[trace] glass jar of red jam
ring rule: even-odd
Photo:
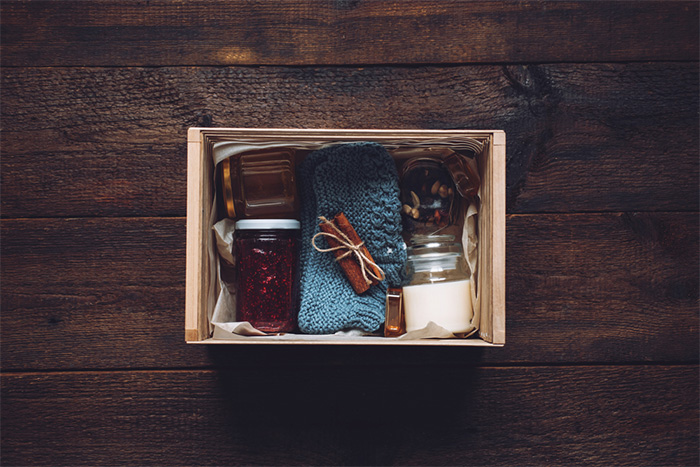
[[[297,327],[298,303],[298,273],[300,224],[298,220],[286,219],[246,219],[236,222],[233,253],[236,264],[236,321],[246,321],[259,330],[272,333],[293,332]]]

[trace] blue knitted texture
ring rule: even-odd
[[[405,245],[401,236],[400,204],[397,172],[393,159],[380,144],[364,142],[334,145],[309,154],[299,167],[302,245],[300,254],[301,268],[299,327],[302,332],[312,334],[325,334],[347,329],[361,329],[368,332],[375,331],[384,323],[386,287],[401,285],[406,258]],[[374,260],[385,271],[386,279],[360,295],[355,293],[332,253],[320,253],[311,246],[311,238],[320,231],[318,216],[323,216],[330,220],[340,212],[344,213],[368,249]],[[328,246],[326,240],[319,236],[315,242],[321,249]]]

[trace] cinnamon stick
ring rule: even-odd
[[[361,267],[354,255],[347,255],[337,261],[344,272],[355,292],[360,294],[366,291],[373,285],[378,283],[378,280],[368,275],[369,283],[364,278]],[[341,212],[335,216],[331,222],[342,232],[347,236],[354,245],[360,245],[362,241],[354,229],[345,215]],[[320,227],[323,232],[335,235],[336,233],[331,225],[321,222]],[[342,246],[338,241],[327,235],[326,240],[331,248]],[[338,249],[333,252],[336,259],[346,254],[347,249]],[[381,272],[373,265],[367,263],[367,267],[376,275],[381,277]],[[363,244],[359,249],[368,258],[373,261],[372,256]]]
[[[350,238],[353,243],[357,245],[363,242],[345,215],[342,212],[335,216],[334,221],[338,228]],[[375,261],[364,244],[359,248],[363,254],[373,262]],[[383,273],[377,267],[370,263],[368,265],[374,275],[381,277]],[[380,282],[373,278],[373,284]]]

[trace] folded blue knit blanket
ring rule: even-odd
[[[300,254],[301,270],[299,327],[302,332],[312,334],[325,334],[347,329],[361,329],[368,332],[377,331],[384,321],[387,286],[399,286],[402,281],[406,259],[406,248],[401,235],[400,203],[397,171],[393,159],[381,145],[368,142],[335,145],[318,150],[308,155],[298,169],[301,204],[301,223],[302,245]],[[373,258],[386,274],[386,279],[360,295],[355,293],[332,253],[322,253],[312,248],[311,239],[319,230],[319,215],[331,219],[340,212],[344,213],[368,249]],[[324,238],[317,238],[316,243],[321,248],[328,247]]]

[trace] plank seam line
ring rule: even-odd
[[[195,64],[185,64],[181,63],[165,65],[147,65],[134,63],[115,65],[93,65],[89,64],[75,65],[14,65],[2,64],[1,68],[7,69],[50,68],[67,68],[76,69],[105,68],[109,69],[116,68],[199,68],[306,68],[363,68],[396,67],[407,68],[430,67],[494,66],[542,65],[574,64],[649,64],[660,63],[664,64],[677,63],[700,63],[700,60],[686,59],[634,59],[632,60],[597,60],[583,61],[577,60],[569,61],[565,60],[557,61],[499,61],[477,62],[363,62],[350,64],[346,63],[324,63],[304,64],[266,63],[222,64],[218,63],[206,64],[199,63]]]
[[[538,211],[526,212],[506,213],[506,218],[510,217],[531,216],[562,215],[578,216],[610,214],[627,214],[631,213],[646,214],[700,214],[700,210],[606,210],[598,211]],[[34,217],[0,217],[0,222],[5,221],[31,221],[54,220],[104,220],[163,219],[186,220],[186,216],[178,215],[146,216],[76,216],[72,216]]]
[[[668,367],[681,368],[685,367],[690,368],[700,366],[700,362],[684,362],[660,361],[658,362],[616,363],[593,363],[589,362],[575,363],[538,363],[508,364],[472,365],[430,364],[430,368],[454,367],[460,369],[468,368],[492,370],[527,369],[532,368],[576,368],[580,369],[608,367],[613,368]],[[136,368],[132,369],[126,368],[102,369],[75,369],[71,370],[59,369],[35,370],[0,370],[0,376],[19,376],[77,374],[140,373],[182,373],[239,371],[242,367],[176,367],[174,368]],[[300,370],[311,370],[326,366],[330,369],[367,368],[381,368],[385,365],[362,365],[356,364],[350,365],[320,364],[318,365],[303,365],[294,367]],[[402,365],[387,365],[386,368],[397,368],[408,369],[427,365],[427,364]],[[281,365],[277,367],[267,365],[258,369],[262,372],[276,369],[288,369],[289,365]]]

